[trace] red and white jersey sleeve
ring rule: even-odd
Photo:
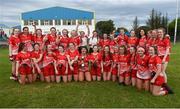
[[[69,50],[65,53],[68,55],[69,55],[71,60],[74,60],[76,56],[79,56],[79,54],[78,50],[71,51]]]
[[[16,61],[19,61],[20,65],[26,64],[27,65],[30,67],[31,67],[31,53],[29,52],[24,53],[20,52],[19,52],[16,57]]]
[[[162,62],[161,58],[158,56],[151,57],[153,56],[151,56],[148,63],[149,69],[150,72],[154,72],[152,71],[157,72],[158,68],[157,70],[157,67],[159,64],[161,67]]]
[[[21,34],[20,33],[19,38],[21,42],[21,43],[25,43],[25,44],[27,48],[29,52],[30,50],[30,52],[33,51],[32,42],[33,39],[32,36],[33,38],[32,34],[26,34],[28,35],[22,34]]]
[[[170,43],[170,39],[169,38],[165,38],[161,40],[159,39],[157,44],[158,52],[159,56],[164,56],[166,52],[166,49],[169,48],[170,49],[171,48]]]
[[[45,52],[43,54],[43,66],[41,67],[44,67],[48,65],[53,63],[56,58],[55,53],[47,54],[49,53]]]
[[[139,42],[138,38],[136,37],[129,37],[128,40],[128,44],[129,48],[131,46],[137,46]]]
[[[64,66],[66,66],[67,60],[66,54],[64,54],[66,53],[62,54],[58,52],[57,51],[56,56],[57,65],[62,64]]]
[[[10,36],[10,37],[8,41],[10,47],[11,45],[11,49],[12,55],[17,55],[18,53],[19,43],[20,45],[20,39],[19,38],[14,36]]]

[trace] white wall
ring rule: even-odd
[[[39,21],[39,25],[36,26],[37,30],[38,28],[42,29],[43,34],[45,34],[49,33],[51,27],[55,27],[57,31],[58,29],[61,33],[63,29],[67,29],[69,32],[76,29],[76,25],[55,25],[54,23],[54,19],[53,21],[53,25],[40,25],[40,23]],[[92,34],[92,33],[95,29],[95,23],[93,19],[92,21],[92,25],[89,25],[90,33],[91,36]],[[79,25],[79,26],[78,30],[80,31],[84,31],[87,35],[87,29],[85,25]],[[32,25],[27,25],[29,26],[26,25],[29,29],[30,32],[34,32],[34,29]],[[24,26],[23,21],[21,21],[21,28],[25,27]]]

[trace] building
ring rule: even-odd
[[[57,31],[62,31],[62,29],[68,29],[68,31],[75,30],[78,23],[80,24],[79,29],[79,31],[87,31],[85,24],[87,22],[89,25],[90,30],[91,34],[92,32],[95,28],[95,23],[94,12],[92,12],[81,10],[68,8],[62,7],[50,7],[52,8],[47,8],[33,11],[27,12],[22,13],[21,18],[21,26],[22,28],[26,26],[30,28],[28,29],[33,32],[34,30],[33,26],[32,25],[34,22],[37,26],[37,28],[41,28],[43,33],[48,33],[51,27],[56,27]]]

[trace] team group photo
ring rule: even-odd
[[[8,27],[6,25],[17,25],[14,20],[10,20],[3,5],[2,7],[0,27],[0,77],[1,97],[0,101],[1,107],[20,108],[24,108],[28,107],[33,108],[61,108],[65,107],[78,108],[128,108],[154,108],[163,107],[178,108],[180,103],[179,83],[180,47],[179,41],[180,39],[180,18],[178,18],[179,6],[178,8],[179,1],[175,0],[163,2],[159,0],[148,1],[140,0],[135,1],[113,0],[112,2],[104,0],[100,2],[92,1],[74,1],[70,0],[61,2],[55,1],[51,3],[52,7],[46,6],[49,1],[39,4],[42,1],[25,1],[15,0],[19,3],[30,8],[23,10],[13,7],[8,11],[18,14],[20,11],[20,26]],[[11,3],[11,0],[1,2],[5,5],[19,5],[16,3]],[[132,7],[125,10],[125,5],[131,2]],[[118,3],[121,7],[115,12],[112,11],[118,7]],[[40,7],[32,6],[28,6],[28,4],[35,4]],[[139,13],[132,9],[139,9]],[[89,7],[93,4],[96,3],[96,6]],[[101,7],[101,5],[107,5],[107,7]],[[69,6],[62,5],[69,3]],[[91,11],[84,8],[91,8]],[[147,17],[142,17],[145,13]],[[115,19],[118,15],[120,19]],[[138,6],[142,6],[140,10]],[[117,13],[113,17],[113,13]],[[19,12],[12,11],[13,9]],[[134,18],[128,18],[129,16]]]

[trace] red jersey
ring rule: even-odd
[[[111,55],[107,55],[109,56],[102,57],[104,67],[105,66],[106,68],[106,66],[110,66],[112,61],[112,59]],[[103,60],[103,58],[104,58],[104,59]]]
[[[148,65],[149,57],[145,55],[142,57],[141,58],[138,54],[137,56],[136,62],[137,64],[137,77],[143,79],[149,79],[151,77],[151,73],[149,73],[148,69]]]
[[[70,37],[69,39],[69,43],[73,43],[77,46],[79,46],[81,41],[79,36],[75,36],[77,37]]]
[[[31,57],[36,59],[40,58],[40,54],[43,52],[40,51],[35,51],[31,52]]]
[[[137,37],[129,37],[128,40],[128,44],[129,48],[131,46],[137,46],[139,42],[137,41],[139,41]]]
[[[122,45],[126,45],[128,42],[128,36],[126,35],[120,35],[118,36],[117,37],[117,41],[120,46]]]
[[[166,52],[166,49],[169,48],[170,48],[170,39],[168,38],[163,38],[162,40],[158,39],[157,44],[158,52],[159,56],[164,56]]]
[[[20,65],[26,64],[27,65],[30,67],[31,67],[31,56],[30,52],[24,52],[26,53],[20,52],[19,52],[16,57],[16,61],[19,61],[20,63]]]
[[[151,56],[148,63],[149,69],[150,72],[154,72],[152,71],[157,72],[158,68],[157,70],[157,65],[161,65],[162,63],[161,58],[158,56],[152,56],[154,57]]]
[[[130,57],[130,55],[119,55],[119,60],[120,70],[120,74],[124,73],[124,72],[128,71],[129,67]]]
[[[44,52],[43,57],[43,67],[47,67],[46,66],[53,63],[55,58],[55,53],[53,52],[50,54],[46,52]]]
[[[13,55],[17,55],[18,54],[18,50],[20,42],[20,39],[17,37],[12,35],[12,37],[11,35],[8,41],[8,42],[11,47],[12,56]]]
[[[22,34],[21,35],[20,33],[19,38],[21,42],[21,43],[25,43],[26,47],[27,47],[28,51],[33,51],[32,42],[32,34],[26,34],[28,35]]]
[[[62,64],[64,66],[66,66],[67,60],[66,54],[65,53],[63,54],[59,52],[58,53],[57,51],[56,56],[57,65]]]
[[[142,37],[141,39],[140,37],[139,44],[138,45],[142,47],[146,48],[147,38],[146,37]]]
[[[102,56],[101,53],[91,53],[89,59],[90,57],[90,61],[94,64],[95,64],[99,67],[101,67]]]
[[[36,43],[38,43],[41,47],[43,43],[43,41],[44,36],[43,35],[39,36],[38,37],[35,33],[33,36],[33,42]]]
[[[83,71],[87,71],[88,69],[89,55],[83,56],[80,54],[78,58],[78,63],[80,67],[80,69],[78,70]]]
[[[61,37],[60,40],[60,44],[64,46],[65,50],[66,49],[69,43],[69,37],[63,36],[59,36]]]
[[[56,40],[57,36],[56,38],[56,35],[54,36],[50,34],[47,34],[48,42],[51,46],[52,45],[53,50],[54,49],[57,49]]]
[[[110,48],[110,52],[113,53],[114,51],[114,47],[116,44],[114,40],[111,40],[109,44]]]
[[[99,44],[102,48],[110,44],[110,40],[109,39],[103,40],[105,39],[101,39],[99,42]]]
[[[74,50],[74,51],[67,50],[66,54],[69,55],[71,60],[72,60],[77,56],[79,56],[79,54],[78,50]]]

